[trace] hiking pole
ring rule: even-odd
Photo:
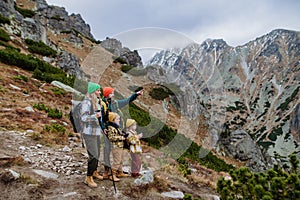
[[[110,167],[111,173],[113,185],[114,187],[115,195],[117,193],[114,179],[111,165]]]

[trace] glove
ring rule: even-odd
[[[135,93],[138,95],[142,95],[143,94],[143,90],[141,90]]]

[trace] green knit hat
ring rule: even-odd
[[[88,93],[91,94],[95,92],[96,90],[100,89],[100,85],[92,82],[88,82]]]

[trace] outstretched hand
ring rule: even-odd
[[[143,94],[143,90],[141,90],[135,93],[138,95],[142,95]]]

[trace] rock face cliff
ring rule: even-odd
[[[0,2],[0,13],[5,17],[9,18],[11,23],[9,24],[5,24],[3,28],[12,35],[20,37],[21,40],[30,39],[43,42],[58,52],[57,57],[53,58],[44,58],[44,60],[64,70],[71,75],[75,76],[79,79],[84,79],[86,80],[90,78],[81,68],[82,62],[91,51],[101,43],[101,41],[97,41],[91,33],[91,30],[89,25],[85,23],[80,14],[69,14],[63,7],[53,6],[49,6],[45,0],[28,1],[26,0],[6,0]],[[128,64],[134,66],[134,67],[142,65],[141,58],[136,51],[132,51],[126,47],[122,47],[121,42],[114,39],[106,38],[101,46],[115,55],[115,57],[120,57]],[[20,10],[32,11],[32,15],[26,15],[19,13]]]
[[[155,55],[149,63],[152,67],[150,78],[156,82],[167,83],[173,82],[180,87],[183,92],[177,94],[182,101],[188,104],[184,112],[192,117],[205,112],[210,120],[209,125],[218,128],[219,147],[234,157],[239,157],[232,150],[233,143],[228,142],[228,138],[236,137],[235,130],[239,130],[246,134],[258,145],[257,150],[265,152],[272,157],[274,162],[285,162],[285,157],[294,152],[299,152],[299,109],[300,65],[300,37],[299,32],[277,29],[242,46],[232,47],[222,40],[207,40],[200,44],[191,44],[182,49],[173,49],[161,51]],[[261,161],[266,164],[255,165],[249,164],[255,169],[267,167],[268,161],[261,156]],[[275,159],[284,157],[280,161]],[[242,136],[240,142],[244,140]]]

